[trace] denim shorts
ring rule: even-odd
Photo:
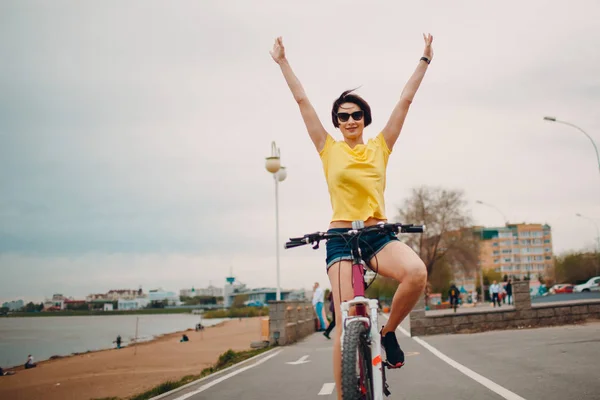
[[[359,245],[363,261],[369,265],[372,258],[391,241],[399,241],[395,233],[391,233],[371,232],[360,235]],[[339,237],[335,237],[327,240],[326,245],[326,254],[327,270],[335,263],[344,260],[352,260],[351,246],[347,238]],[[328,233],[337,232],[347,232],[351,228],[334,228],[328,230]]]

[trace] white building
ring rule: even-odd
[[[65,300],[69,299],[61,294],[54,294],[51,299],[46,299],[44,302],[44,309],[48,309],[52,307],[59,308],[57,309],[64,310],[65,308]]]
[[[150,304],[150,300],[147,298],[137,298],[132,300],[120,299],[117,302],[117,306],[118,310],[136,310],[144,308]]]
[[[177,304],[180,300],[179,296],[173,292],[164,291],[163,289],[153,289],[148,292],[148,297],[149,301],[166,301],[170,304]]]
[[[224,300],[224,304],[226,308],[231,307],[235,293],[240,292],[246,290],[246,285],[240,282],[235,282],[235,277],[227,277],[223,292]]]

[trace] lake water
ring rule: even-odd
[[[32,354],[36,362],[47,359],[54,355],[66,356],[76,352],[105,349],[115,347],[113,342],[120,334],[125,345],[135,338],[136,330],[136,319],[139,318],[138,329],[138,335],[139,341],[147,341],[161,335],[193,328],[200,320],[200,315],[184,314],[154,314],[148,315],[79,316],[63,317],[36,317],[0,318],[0,366],[7,367],[24,364],[28,354]],[[202,325],[209,326],[217,324],[227,319],[202,319]]]

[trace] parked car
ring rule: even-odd
[[[563,287],[556,291],[556,293],[572,293],[574,289],[574,285],[570,284],[567,284],[563,286]]]
[[[600,276],[598,276],[590,279],[585,283],[578,285],[575,286],[573,290],[575,292],[581,292],[600,291]]]
[[[566,293],[572,293],[573,291],[574,285],[570,284],[557,284],[553,286],[552,286],[549,291],[551,294]]]

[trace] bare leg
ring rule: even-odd
[[[370,261],[372,268],[380,274],[386,277],[394,279],[401,283],[398,288],[393,298],[388,321],[384,327],[382,333],[384,335],[389,332],[393,332],[401,322],[410,312],[420,297],[424,294],[424,290],[427,280],[427,273],[425,265],[418,255],[410,248],[402,242],[393,241],[388,244],[374,257]]]
[[[336,263],[330,267],[328,273],[332,289],[335,312],[336,324],[337,327],[334,338],[333,355],[333,368],[336,386],[337,397],[341,400],[341,344],[342,316],[340,306],[340,302],[352,299],[354,295],[351,282],[352,273],[351,262],[347,261]]]

